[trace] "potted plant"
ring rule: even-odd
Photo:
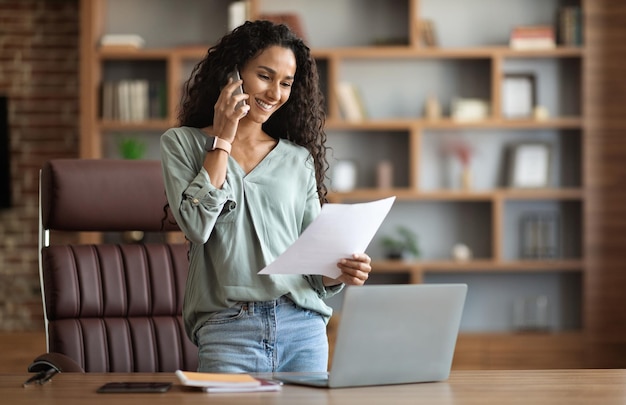
[[[409,260],[417,258],[420,254],[417,235],[411,230],[403,226],[398,226],[396,229],[396,236],[384,236],[381,240],[382,246],[385,250],[387,258],[396,260],[400,259]]]
[[[119,140],[118,144],[119,152],[122,158],[127,159],[140,159],[144,156],[146,149],[146,144],[141,140],[131,136],[127,136]]]

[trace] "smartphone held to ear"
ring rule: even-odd
[[[240,81],[241,77],[237,68],[229,75],[230,80],[231,78],[233,82]],[[239,85],[235,90],[233,93],[233,97],[235,95],[243,94],[243,90],[242,85]],[[235,109],[238,109],[246,104],[245,100],[242,100],[236,104]]]

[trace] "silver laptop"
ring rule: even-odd
[[[442,381],[449,377],[467,290],[467,284],[421,284],[417,285],[370,285],[359,287],[348,287],[345,292],[330,373],[304,373],[281,375],[275,377],[283,382],[332,388]]]

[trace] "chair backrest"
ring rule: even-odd
[[[47,336],[48,352],[62,353],[73,359],[87,372],[168,372],[178,370],[195,370],[197,366],[197,349],[186,336],[181,318],[182,302],[188,269],[187,249],[183,243],[168,243],[166,236],[153,243],[112,242],[89,244],[50,244],[51,231],[121,232],[128,231],[161,232],[166,201],[160,163],[156,161],[61,159],[47,162],[40,172],[40,275]],[[170,217],[165,223],[164,231],[179,230]]]

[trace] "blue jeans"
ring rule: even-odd
[[[243,302],[233,307],[215,314],[195,333],[199,348],[199,362],[198,371],[205,372],[237,373],[326,371],[328,362],[328,342],[325,323],[321,314],[298,307],[289,299],[284,296],[274,301],[262,302]]]

